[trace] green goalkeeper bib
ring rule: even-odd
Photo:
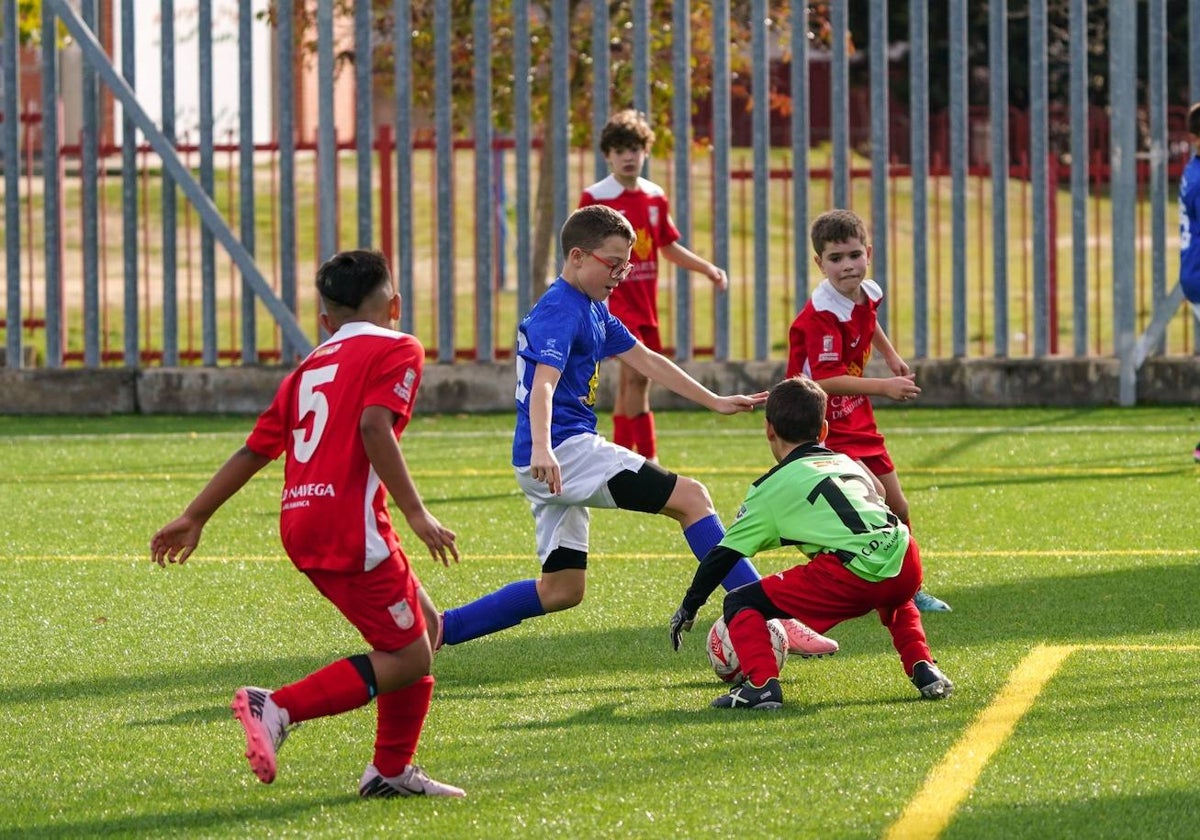
[[[807,444],[794,449],[787,457],[753,484],[721,544],[748,557],[783,545],[795,545],[809,557],[819,553],[835,554],[853,573],[871,582],[895,577],[899,572],[911,538],[907,527],[889,510],[875,490],[871,476],[854,460],[814,444]]]

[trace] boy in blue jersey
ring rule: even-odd
[[[821,446],[828,431],[825,391],[814,380],[796,376],[773,387],[766,404],[766,436],[777,465],[754,483],[728,532],[702,561],[685,596],[670,623],[672,646],[678,651],[683,632],[691,629],[698,611],[733,565],[766,550],[794,544],[811,560],[729,592],[724,599],[724,616],[732,646],[745,675],[744,680],[712,703],[713,707],[768,710],[781,708],[783,698],[766,620],[798,618],[821,633],[845,620],[876,611],[891,636],[907,676],[925,699],[939,699],[950,695],[954,685],[934,664],[917,607],[911,602],[923,579],[919,550],[908,529],[883,502],[868,471],[855,460]]]
[[[1200,102],[1191,105],[1187,115],[1187,128],[1193,153],[1182,174],[1179,190],[1180,228],[1180,284],[1184,295],[1191,305],[1196,318],[1200,318]],[[1200,442],[1194,449],[1194,459],[1200,463]]]
[[[601,360],[615,356],[644,376],[705,407],[723,414],[751,411],[765,400],[766,394],[717,396],[664,356],[647,349],[603,303],[631,270],[630,255],[635,233],[621,213],[601,204],[575,210],[563,226],[559,237],[565,260],[561,274],[518,326],[516,424],[511,457],[516,477],[530,504],[535,523],[540,578],[517,581],[464,606],[446,611],[440,623],[441,636],[434,644],[456,644],[513,626],[525,619],[574,607],[584,599],[591,506],[663,514],[678,522],[693,553],[701,559],[725,534],[703,483],[667,471],[642,456],[598,436],[595,406]],[[788,637],[802,656],[836,653],[837,644],[793,622]],[[732,588],[759,579],[752,566],[744,559],[732,565],[725,585]]]

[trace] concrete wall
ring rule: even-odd
[[[265,408],[287,370],[272,367],[226,368],[59,370],[32,369],[20,370],[0,369],[0,414],[196,414],[217,413],[256,414]],[[913,364],[923,392],[916,406],[1097,406],[1118,404],[1118,364],[1115,359],[985,360],[930,360]],[[471,413],[512,411],[515,382],[513,363],[427,365],[417,407],[424,413]],[[1200,357],[1177,357],[1148,360],[1138,374],[1138,401],[1142,404],[1200,405]],[[701,382],[718,393],[750,393],[766,389],[783,377],[784,363],[780,362],[691,362],[684,367]],[[608,361],[602,372],[598,408],[611,408],[617,376],[616,362]],[[655,408],[689,408],[692,404],[656,386],[652,399]],[[882,376],[887,372],[873,360],[867,375]]]

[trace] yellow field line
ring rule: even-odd
[[[962,558],[966,559],[992,557],[1123,557],[1200,557],[1200,549],[1139,549],[1117,550],[1065,549],[1061,550],[929,551],[922,551],[923,558]],[[30,561],[51,560],[81,561],[134,559],[136,555],[122,554],[105,555],[99,554],[6,554],[0,551],[0,560]],[[606,552],[593,554],[595,558],[608,561],[625,560],[641,562],[657,560],[673,560],[694,559],[693,555],[681,552],[646,553]],[[529,559],[533,557],[532,546],[530,552],[477,554],[460,546],[464,559],[479,562]],[[197,555],[196,560],[217,560],[230,562],[272,560],[285,557],[281,550],[278,555]],[[414,556],[423,556],[419,545],[414,547],[409,541],[405,546],[406,552]]]
[[[1179,465],[1169,464],[1119,467],[1023,466],[1011,467],[905,467],[905,474],[911,476],[949,477],[978,475],[1019,477],[1024,476],[1085,476],[1108,477],[1135,476],[1166,476],[1195,472],[1193,464]],[[137,470],[126,472],[9,475],[7,479],[12,484],[33,483],[39,484],[112,481],[203,481],[211,476],[211,472],[148,473]],[[422,469],[418,467],[411,470],[416,478],[512,478],[512,468],[484,468]],[[766,471],[761,467],[683,467],[675,469],[678,474],[693,476],[719,476],[756,478]],[[278,482],[279,476],[273,471],[255,477],[260,480],[270,479]]]
[[[1038,646],[1019,664],[997,696],[979,715],[926,778],[924,785],[885,834],[885,840],[932,840],[942,833],[975,785],[986,764],[1012,734],[1016,726],[1069,656],[1076,651],[1199,651],[1199,645],[1076,645],[1072,646]]]

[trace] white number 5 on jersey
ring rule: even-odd
[[[328,419],[329,409],[327,397],[316,388],[333,381],[338,368],[337,364],[306,370],[301,377],[297,410],[297,424],[302,423],[309,413],[315,414],[310,433],[302,428],[293,429],[294,447],[293,454],[297,461],[304,463],[308,462],[318,446]]]

